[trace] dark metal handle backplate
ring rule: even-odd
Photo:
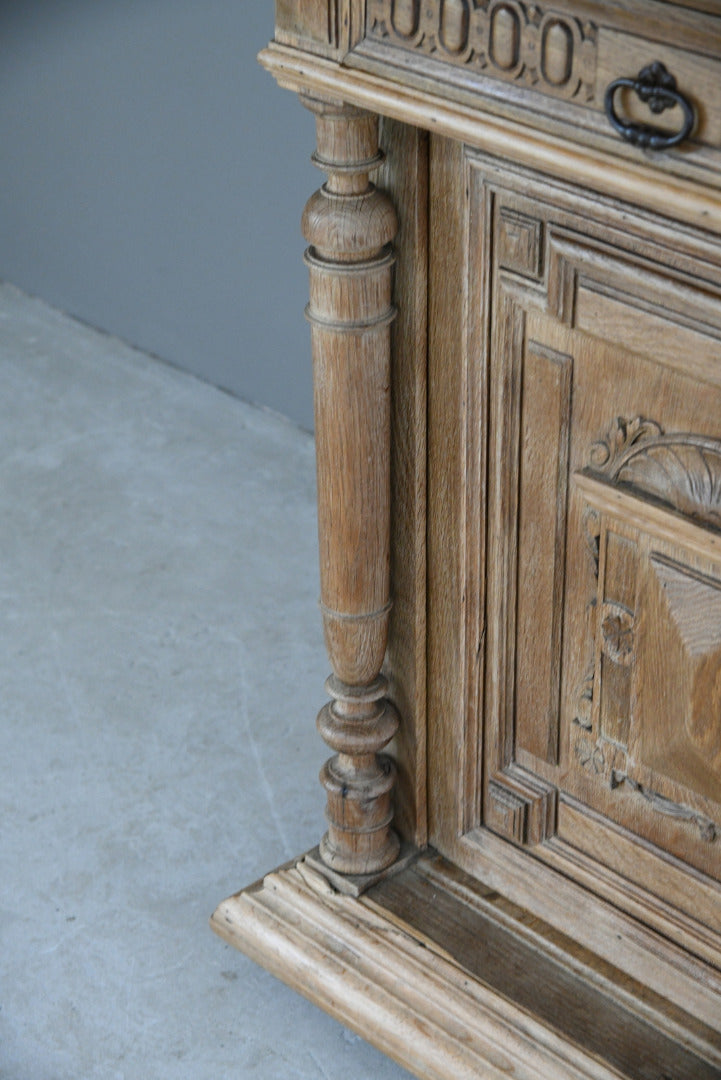
[[[653,150],[667,149],[678,145],[690,135],[695,123],[695,112],[692,103],[678,90],[675,78],[660,61],[655,61],[640,72],[635,79],[621,78],[614,80],[608,87],[605,94],[604,105],[607,117],[612,125],[624,139],[636,146]],[[616,93],[623,88],[632,89],[655,115],[678,105],[683,112],[684,122],[679,132],[671,133],[650,125],[633,122],[620,118],[616,111],[615,104]]]

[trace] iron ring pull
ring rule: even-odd
[[[610,83],[605,93],[604,104],[606,114],[611,124],[624,139],[634,145],[645,149],[662,150],[677,146],[688,137],[693,129],[696,117],[693,104],[677,89],[675,78],[660,61],[655,61],[642,70],[635,79],[619,78]],[[685,119],[680,130],[673,134],[653,126],[621,119],[615,109],[615,98],[617,91],[623,88],[632,89],[655,115],[678,104],[682,110]]]

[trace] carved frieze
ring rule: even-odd
[[[597,29],[592,23],[579,20],[567,14],[520,0],[441,0],[437,4],[422,0],[369,0],[367,22],[369,35],[456,65],[460,65],[492,77],[513,81],[555,95],[590,102],[594,97]]]

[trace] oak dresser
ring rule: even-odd
[[[276,37],[259,59],[317,118],[316,162],[326,178],[303,212],[314,368],[322,618],[332,672],[317,726],[333,753],[320,775],[327,794],[327,831],[315,849],[221,904],[211,921],[216,931],[418,1075],[429,1078],[708,1080],[721,1077],[721,3],[711,0],[276,0]]]

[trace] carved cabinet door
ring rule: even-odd
[[[657,927],[717,964],[721,951],[721,255],[706,236],[510,165],[438,140],[432,148],[430,298],[429,459],[430,823],[433,843],[475,873],[506,866],[510,884],[528,867],[545,865]]]

